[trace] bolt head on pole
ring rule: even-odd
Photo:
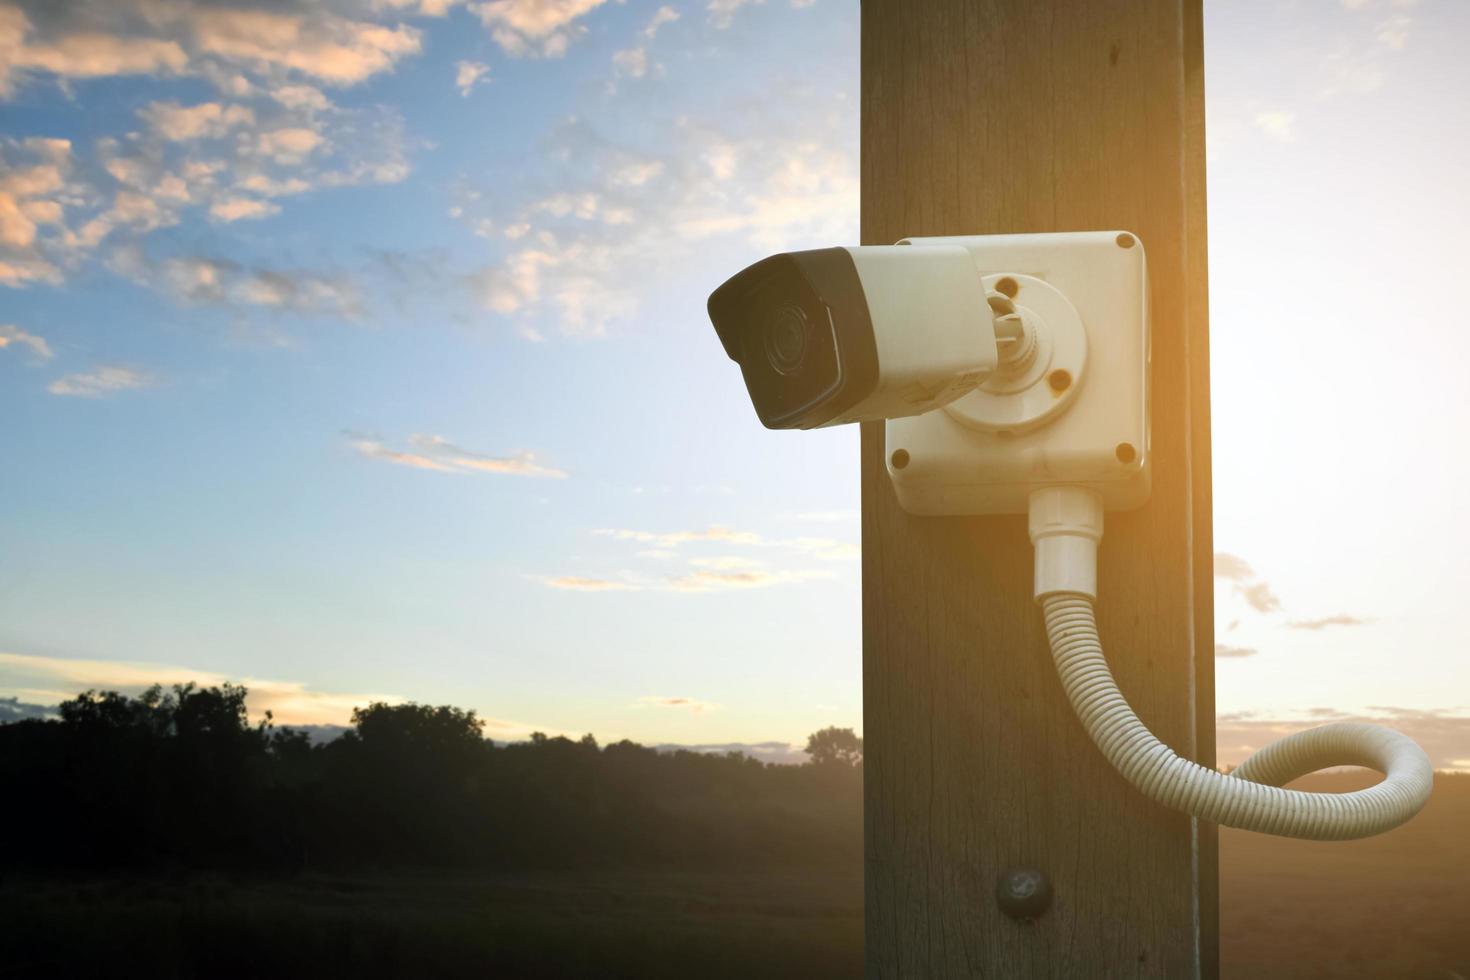
[[[1023,921],[1034,919],[1045,913],[1050,906],[1053,892],[1048,876],[1042,871],[1026,868],[1012,868],[1001,874],[997,881],[996,896],[999,907],[1008,917]]]

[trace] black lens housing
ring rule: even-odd
[[[767,428],[813,428],[839,420],[873,391],[878,381],[878,359],[873,327],[861,281],[849,251],[841,247],[777,254],[755,263],[726,281],[708,299],[708,313],[728,356],[739,364],[756,413]],[[804,323],[799,356],[788,356],[797,345],[790,333],[794,319]]]

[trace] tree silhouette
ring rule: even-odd
[[[473,710],[467,711],[450,706],[431,706],[412,703],[393,705],[382,702],[374,702],[364,708],[353,708],[352,721],[357,736],[366,744],[410,746],[429,751],[459,751],[468,746],[482,746],[484,724]]]
[[[450,706],[374,703],[355,710],[346,735],[315,745],[305,732],[249,720],[243,685],[152,687],[136,696],[90,690],[61,704],[59,720],[26,719],[0,725],[0,784],[10,802],[0,809],[0,839],[24,842],[0,866],[139,869],[342,870],[389,866],[514,869],[618,866],[704,868],[771,864],[783,867],[853,865],[861,855],[862,742],[849,729],[827,728],[807,740],[812,766],[771,765],[737,753],[662,752],[625,740],[602,746],[589,734],[578,739],[535,733],[527,741],[500,745],[484,738],[484,724],[475,713]]]
[[[863,758],[863,740],[849,728],[827,727],[809,736],[805,749],[815,767],[832,767],[853,768],[861,766]]]

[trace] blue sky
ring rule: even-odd
[[[243,679],[283,721],[340,721],[369,695],[476,707],[504,738],[536,728],[656,742],[797,741],[823,724],[861,726],[857,432],[766,433],[703,316],[706,293],[731,272],[765,253],[857,239],[858,5],[844,0],[673,3],[588,0],[336,0],[330,3],[121,1],[104,5],[0,3],[0,459],[0,695],[44,705],[88,686],[134,687],[148,679]],[[1470,668],[1443,645],[1470,562],[1445,544],[1470,530],[1456,502],[1469,397],[1457,373],[1470,351],[1448,284],[1465,254],[1468,70],[1457,48],[1470,23],[1459,3],[1321,2],[1207,4],[1217,541],[1219,546],[1222,750],[1264,728],[1336,710],[1446,729],[1441,765],[1469,758]]]

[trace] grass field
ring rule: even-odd
[[[857,977],[862,975],[862,884],[860,868],[831,872],[592,872],[509,875],[386,874],[258,880],[210,876],[169,879],[10,879],[0,882],[0,977],[238,977],[713,978]],[[1431,805],[1406,828],[1373,840],[1332,844],[1280,840],[1226,830],[1222,835],[1222,965],[1227,978],[1372,978],[1376,980],[1470,980],[1470,776],[1440,778]],[[1313,789],[1343,789],[1365,780],[1344,774],[1305,781]]]
[[[1439,776],[1429,805],[1407,825],[1389,834],[1360,841],[1321,843],[1287,840],[1229,830],[1221,832],[1221,930],[1223,975],[1234,978],[1363,978],[1369,980],[1470,980],[1470,775]],[[1339,791],[1366,785],[1377,777],[1347,773],[1306,778],[1293,786]]]
[[[862,882],[859,868],[846,873],[542,873],[525,876],[380,875],[255,881],[208,877],[179,880],[11,881],[0,887],[0,978],[24,977],[383,978],[805,978],[861,976]]]

